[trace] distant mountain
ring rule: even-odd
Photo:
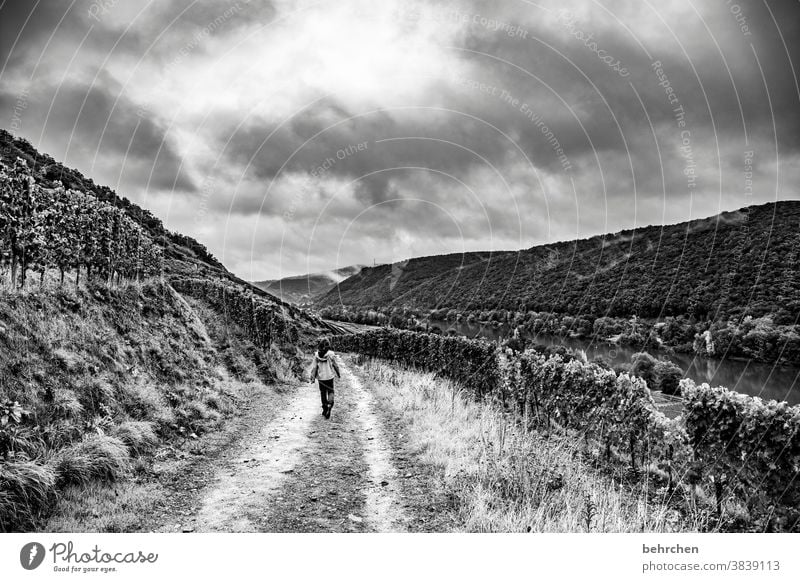
[[[367,268],[337,285],[317,301],[317,307],[345,305],[357,309],[396,307],[419,309],[455,308],[464,311],[500,309],[555,312],[568,314],[654,317],[685,314],[703,318],[709,317],[774,314],[784,321],[798,321],[800,302],[800,201],[785,201],[744,208],[707,218],[666,226],[651,226],[579,240],[542,245],[519,251],[470,253],[423,257],[389,265]]]
[[[252,283],[256,286],[287,302],[298,304],[310,303],[325,294],[341,282],[348,278],[361,272],[365,265],[354,265],[330,271],[284,278],[279,280],[269,280]]]

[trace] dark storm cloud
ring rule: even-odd
[[[778,130],[779,146],[795,145],[798,104],[785,51],[768,12],[762,8],[751,15],[752,28],[763,28],[763,38],[757,46],[772,101],[772,111],[748,40],[743,38],[732,15],[722,11],[709,20],[710,34],[687,41],[676,26],[675,37],[655,44],[594,22],[560,20],[557,25],[537,26],[535,22],[521,21],[527,36],[502,34],[483,26],[465,26],[461,58],[475,64],[473,77],[442,80],[434,89],[451,109],[479,117],[484,123],[459,118],[458,114],[398,114],[393,111],[329,127],[348,116],[315,109],[304,110],[281,128],[256,121],[235,133],[222,129],[223,142],[231,138],[229,156],[252,166],[249,170],[262,178],[274,178],[279,171],[311,170],[343,145],[364,140],[374,141],[391,137],[430,138],[395,142],[334,164],[329,174],[354,178],[389,167],[419,165],[456,173],[483,163],[478,156],[500,165],[505,157],[525,154],[538,168],[558,172],[565,168],[555,149],[562,148],[572,166],[591,167],[599,154],[610,151],[629,158],[628,173],[638,174],[638,185],[660,182],[651,170],[658,161],[651,133],[656,132],[670,185],[676,183],[684,162],[671,151],[679,132],[660,131],[663,127],[675,129],[675,105],[682,106],[695,139],[714,149],[732,139],[744,140],[743,117],[750,136],[770,141],[773,115],[785,121]],[[360,199],[373,204],[397,194],[388,171],[359,180]],[[566,30],[577,30],[593,36],[607,54],[613,55],[625,72],[622,76]],[[465,14],[484,14],[514,24],[507,9],[499,11],[489,3],[477,3]],[[671,103],[652,64],[659,60],[678,101]],[[452,142],[476,151],[477,156],[441,142]],[[522,151],[518,153],[501,132],[512,135]],[[790,24],[784,32],[786,39],[795,26]],[[722,54],[713,42],[722,43]]]
[[[406,167],[432,168],[445,173],[457,173],[475,164],[481,164],[480,155],[499,164],[510,143],[501,134],[484,123],[459,114],[419,109],[378,112],[350,117],[337,103],[320,104],[282,125],[256,122],[239,131],[221,131],[218,140],[221,146],[227,144],[226,154],[231,161],[248,168],[257,178],[277,178],[281,172],[304,171],[320,177],[342,176],[358,180],[357,189],[362,200],[372,205],[394,196],[389,182]],[[363,149],[352,149],[364,143]]]
[[[800,88],[798,84],[798,71],[800,67],[800,7],[796,1],[782,0],[782,1],[759,4],[748,8],[748,24],[753,28],[752,41],[760,64],[763,69],[765,81],[759,85],[759,92],[752,97],[753,103],[748,102],[748,109],[757,105],[764,111],[765,100],[767,106],[772,105],[772,112],[768,117],[765,113],[762,120],[776,121],[779,144],[796,151],[800,148]]]
[[[715,3],[704,16],[702,26],[699,20],[663,24],[663,37],[657,42],[624,30],[618,25],[564,17],[545,27],[529,21],[524,24],[529,34],[524,38],[494,33],[484,27],[471,27],[466,30],[464,45],[471,51],[465,55],[487,71],[496,59],[504,59],[539,77],[569,104],[579,104],[591,99],[587,117],[603,125],[600,134],[619,133],[610,121],[631,119],[633,132],[646,128],[647,121],[630,83],[641,95],[653,123],[672,122],[674,113],[654,72],[653,61],[660,61],[693,126],[711,131],[716,127],[721,139],[729,139],[734,134],[744,135],[743,124],[753,133],[772,140],[773,119],[780,119],[777,135],[779,146],[797,149],[800,132],[800,97],[795,76],[800,58],[800,8],[795,0],[773,3],[742,3],[739,20],[726,2]],[[625,76],[618,74],[574,35],[590,36],[606,55],[611,55],[630,73]],[[515,84],[533,82],[523,73],[506,77],[508,83]],[[741,22],[746,22],[749,34],[742,33]],[[478,3],[486,11],[491,10],[485,3]],[[534,91],[541,93],[543,87],[534,87]],[[622,146],[621,139],[611,145]]]
[[[71,27],[75,26],[75,19],[70,16],[69,5],[65,4],[56,5],[46,2],[32,2],[24,0],[7,0],[0,5],[0,61],[6,70],[12,70],[22,64],[30,57],[28,50],[32,44],[46,39],[56,27],[63,17],[66,21],[66,26]]]
[[[69,2],[59,2],[15,0],[7,0],[0,5],[0,56],[5,65],[4,75],[18,73],[30,76],[36,68],[48,67],[47,50],[64,50],[62,43],[75,49],[86,36],[84,46],[104,54],[111,50],[136,54],[144,50],[145,45],[143,36],[135,29],[125,31],[124,27],[116,27],[99,19],[101,12],[95,17],[91,16],[92,7],[108,6],[107,10],[114,8],[110,2],[90,0],[76,0]]]
[[[510,248],[527,246],[546,237],[568,238],[687,218],[690,211],[708,214],[784,196],[800,144],[800,100],[796,75],[800,58],[800,5],[797,1],[743,2],[642,2],[635,0],[588,2],[462,0],[422,4],[422,18],[410,13],[415,2],[397,3],[397,30],[386,28],[387,39],[363,33],[386,23],[360,16],[371,9],[366,2],[348,11],[351,2],[290,4],[260,0],[175,0],[145,3],[81,0],[62,2],[7,0],[0,5],[0,58],[6,63],[0,87],[0,123],[21,115],[20,133],[42,149],[100,180],[123,185],[122,194],[140,196],[144,188],[184,191],[176,211],[191,213],[202,199],[209,224],[229,214],[239,230],[257,215],[270,225],[263,235],[262,264],[276,263],[276,241],[281,237],[292,261],[301,264],[308,240],[301,237],[325,214],[314,240],[318,268],[334,260],[320,255],[336,247],[345,229],[355,262],[361,245],[380,255],[387,240],[398,237],[417,253],[448,252],[462,239],[477,248],[491,233]],[[761,199],[742,196],[743,151],[755,150],[753,173],[759,180]],[[249,232],[230,236],[237,268],[247,261]],[[221,256],[229,235],[218,229],[206,243]],[[690,131],[691,161],[680,150],[682,128]],[[424,21],[427,9],[437,6],[448,12],[437,22]],[[213,180],[213,196],[198,185],[201,169]],[[696,190],[685,174],[689,162],[696,165]],[[564,7],[575,12],[572,21],[558,14]],[[684,126],[678,126],[677,105],[685,111]],[[593,47],[577,37],[592,35]],[[602,60],[598,48],[618,64]],[[373,5],[381,18],[384,2]]]
[[[350,115],[342,105],[330,100],[307,110],[281,125],[256,120],[239,129],[220,127],[217,140],[227,159],[257,178],[272,179],[283,173],[301,171],[356,180],[356,194],[364,203],[374,204],[397,196],[396,182],[420,167],[441,173],[441,181],[447,181],[477,167],[496,167],[501,176],[506,163],[517,162],[531,166],[531,170],[561,171],[569,161],[557,149],[568,151],[575,159],[607,150],[625,150],[616,122],[609,116],[577,113],[564,106],[549,94],[546,106],[524,82],[460,78],[435,84],[434,90],[449,106],[445,108],[414,107]],[[368,143],[367,148],[352,155],[342,155],[348,147],[359,143]],[[236,211],[251,212],[255,206],[242,199],[237,202]],[[494,95],[474,86],[482,82],[493,88]],[[504,91],[519,102],[513,106],[501,96]],[[436,188],[429,188],[427,195],[436,198]],[[585,110],[589,102],[584,99],[580,106]]]

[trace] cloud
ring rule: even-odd
[[[112,79],[106,77],[91,86],[81,82],[67,83],[57,87],[39,87],[36,92],[26,92],[26,105],[21,123],[29,132],[55,136],[60,139],[46,138],[47,149],[54,155],[64,151],[65,163],[86,167],[96,166],[102,171],[104,166],[117,175],[117,182],[127,173],[135,175],[142,185],[157,189],[194,191],[197,187],[180,155],[160,124],[118,92],[118,88]],[[6,110],[12,107],[17,97],[8,93],[0,93],[0,108]]]
[[[485,0],[403,1],[229,0],[171,0],[155,3],[28,3],[14,0],[2,4],[0,122],[10,122],[35,145],[165,215],[168,225],[198,237],[234,270],[260,280],[396,256],[489,248],[511,249],[645,225],[680,221],[792,195],[800,141],[800,89],[796,67],[800,60],[800,10],[796,2],[741,3],[639,0],[503,2]],[[743,189],[747,170],[756,184],[750,194]]]

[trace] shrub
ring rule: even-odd
[[[752,503],[794,505],[800,504],[800,482],[797,477],[800,470],[800,407],[774,401],[767,402],[719,387],[710,388],[706,383],[698,386],[690,379],[681,381],[681,390],[685,401],[684,412],[686,429],[696,458],[702,465],[704,476],[714,477],[717,482],[727,479],[732,487],[739,486],[738,494]]]
[[[70,389],[56,388],[53,393],[53,399],[52,406],[55,417],[59,418],[74,419],[80,417],[84,409],[75,393]]]
[[[51,422],[42,427],[42,436],[45,442],[50,449],[60,449],[74,441],[81,435],[82,431],[80,427],[70,420],[61,418]]]
[[[160,422],[163,419],[171,419],[171,413],[162,393],[156,386],[148,383],[140,383],[128,387],[124,390],[119,391],[117,398],[120,405],[131,417],[137,420],[143,419],[152,418]]]
[[[661,390],[664,394],[671,395],[680,394],[680,389],[679,384],[684,374],[683,370],[675,364],[666,360],[659,360],[654,367],[654,373],[656,388]]]
[[[192,400],[179,405],[175,410],[176,423],[181,427],[198,435],[203,433],[209,428],[217,424],[221,418],[221,414],[215,410],[210,409],[207,405],[200,401],[196,400]]]
[[[378,357],[421,368],[459,382],[479,396],[493,393],[499,385],[500,375],[497,353],[495,345],[485,341],[400,330],[380,329],[358,334],[332,337],[335,349],[342,351],[352,351],[371,356]]]
[[[77,397],[84,410],[91,414],[96,414],[103,411],[102,407],[112,402],[115,396],[113,387],[104,379],[95,378],[88,381],[79,387]]]

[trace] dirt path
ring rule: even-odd
[[[408,472],[409,458],[398,455],[386,427],[385,413],[379,410],[374,394],[342,360],[342,379],[336,383],[336,402],[330,419],[322,418],[319,392],[316,385],[305,384],[292,388],[289,394],[275,402],[264,399],[248,413],[250,430],[229,450],[215,460],[212,476],[198,492],[195,506],[182,522],[192,524],[186,531],[265,532],[373,532],[418,530],[425,519],[417,516],[418,504],[406,500],[407,481],[416,475]],[[258,424],[259,417],[264,419],[263,426]],[[398,459],[404,468],[398,471]]]
[[[266,501],[272,498],[293,470],[309,440],[309,429],[317,408],[318,396],[311,390],[300,387],[285,409],[250,440],[240,444],[241,448],[220,471],[212,488],[205,496],[196,520],[196,526],[199,531],[259,532],[256,525],[261,509]]]

